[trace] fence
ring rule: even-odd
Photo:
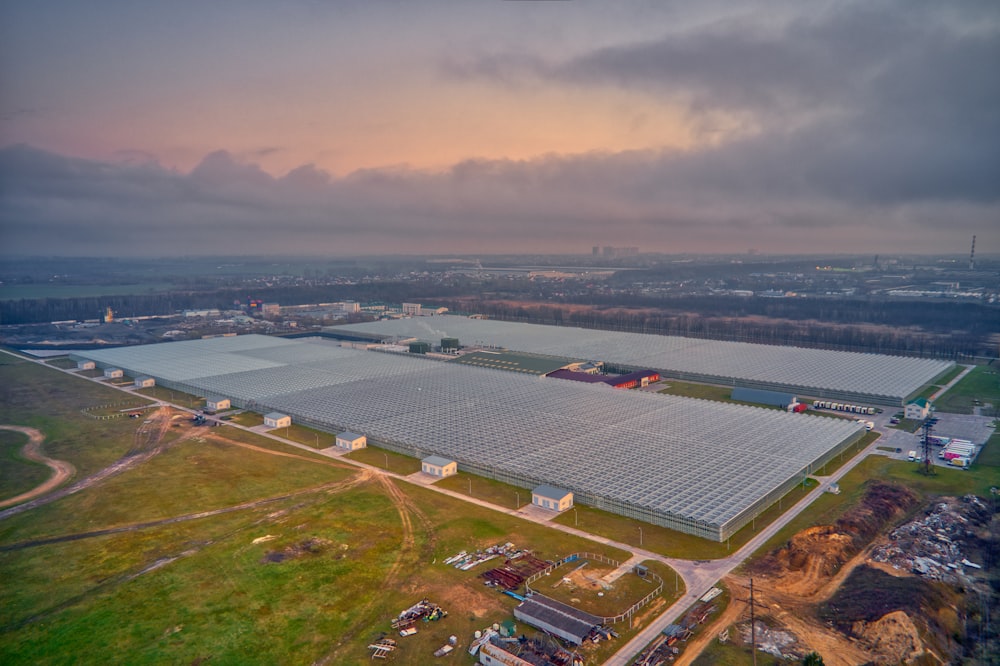
[[[578,560],[598,561],[616,568],[622,564],[618,561],[595,553],[582,552],[569,555],[527,578],[525,582],[525,588],[528,595],[537,593],[529,585],[540,578],[549,574],[554,570],[563,565]],[[656,588],[623,612],[615,616],[601,616],[602,624],[612,624],[628,620],[640,609],[661,593],[665,584],[660,576],[646,569],[646,576],[658,582]]]

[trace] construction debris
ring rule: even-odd
[[[980,566],[967,559],[965,552],[969,543],[977,539],[976,531],[987,522],[991,513],[990,509],[984,501],[972,494],[961,498],[944,498],[927,511],[925,515],[898,527],[889,534],[890,543],[873,548],[871,560],[888,564],[895,569],[909,571],[924,578],[952,583],[960,582]]]
[[[504,544],[499,544],[480,550],[470,553],[464,550],[455,555],[444,560],[445,564],[450,565],[458,569],[465,571],[469,570],[482,563],[502,556],[507,558],[514,557],[519,553],[525,551],[516,551],[513,543],[508,542]]]
[[[396,641],[390,638],[383,637],[368,646],[368,647],[372,652],[371,659],[386,659],[396,648]]]
[[[770,628],[763,622],[758,620],[754,624],[756,639],[757,649],[783,660],[801,660],[804,656],[804,648],[800,645],[796,636],[788,631]],[[748,646],[751,642],[751,635],[750,622],[738,626],[741,639]]]
[[[407,609],[401,612],[397,618],[393,619],[391,624],[393,629],[399,631],[401,636],[411,635],[417,632],[414,626],[419,620],[428,621],[435,621],[445,617],[449,614],[439,606],[431,602],[426,598]]]
[[[553,563],[535,558],[529,551],[519,551],[507,559],[503,566],[492,569],[481,574],[485,581],[485,585],[510,591],[518,589],[527,578],[549,567]]]

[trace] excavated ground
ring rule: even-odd
[[[861,501],[832,525],[816,526],[803,531],[748,569],[747,576],[729,576],[726,582],[734,594],[733,604],[739,608],[737,634],[749,628],[748,585],[753,577],[756,617],[765,620],[777,637],[775,647],[785,654],[798,656],[816,650],[828,666],[854,666],[864,664],[947,663],[959,656],[961,647],[953,641],[962,596],[949,586],[870,560],[871,551],[890,540],[883,534],[916,506],[917,497],[905,487],[872,481]],[[712,637],[725,628],[720,624],[706,629]],[[732,623],[732,613],[724,613],[726,627]],[[786,643],[785,631],[795,638]],[[942,505],[939,498],[932,507]]]

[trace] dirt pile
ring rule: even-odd
[[[908,663],[925,653],[917,627],[908,615],[902,611],[894,611],[871,623],[859,621],[852,626],[852,633],[862,639],[865,646],[875,654],[874,662],[887,664]]]
[[[863,549],[880,530],[896,515],[916,503],[916,496],[905,487],[875,481],[870,485],[861,501],[849,510],[833,525],[817,526],[798,533],[784,546],[771,553],[752,569],[756,572],[772,579],[774,589],[806,596],[814,595],[839,569],[842,565]]]
[[[972,494],[961,498],[945,497],[933,505],[922,515],[890,532],[888,536],[889,542],[872,549],[871,560],[888,564],[895,569],[912,573],[927,579],[966,584],[970,583],[970,575],[980,571],[980,566],[967,559],[971,551],[978,551],[982,545],[981,533],[990,521],[991,511],[984,501]]]

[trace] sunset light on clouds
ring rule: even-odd
[[[808,251],[960,251],[975,232],[986,248],[1000,226],[1000,80],[1000,11],[994,3],[899,2],[677,3],[444,3],[346,2],[6,3],[0,11],[0,226],[8,253],[25,254],[44,241],[50,254],[124,252],[153,255],[184,250],[183,232],[199,229],[202,254],[273,251],[314,254],[424,252],[581,252],[609,240],[663,252]]]

